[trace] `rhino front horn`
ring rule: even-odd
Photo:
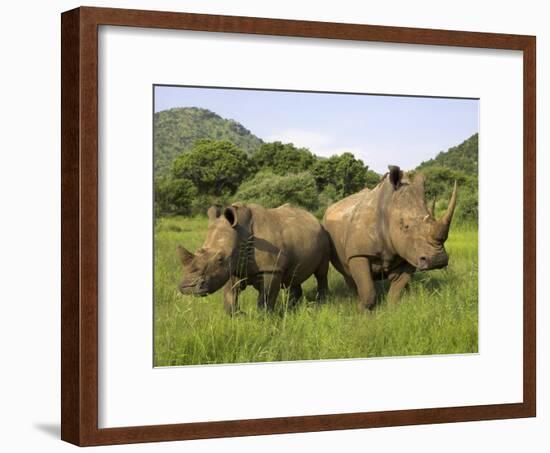
[[[185,265],[191,261],[194,257],[194,255],[182,246],[178,245],[177,248],[177,252],[182,265]]]
[[[449,227],[455,210],[457,198],[457,182],[455,181],[453,190],[451,198],[449,204],[445,213],[443,216],[440,220],[440,222],[448,228]]]
[[[435,222],[432,228],[432,237],[437,241],[442,243],[446,241],[449,233],[450,225],[454,212],[456,206],[457,194],[457,184],[455,180],[455,182],[452,195],[448,206],[446,211],[443,216],[439,220]]]

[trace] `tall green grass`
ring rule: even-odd
[[[223,310],[221,291],[203,298],[181,295],[176,288],[182,273],[175,250],[178,243],[193,251],[204,242],[207,221],[203,218],[160,218],[155,226],[155,302],[154,362],[156,366],[163,366],[278,361],[463,353],[477,352],[478,348],[478,257],[477,227],[452,227],[446,248],[450,256],[450,265],[445,269],[416,274],[398,305],[391,306],[386,304],[387,285],[382,284],[377,309],[363,315],[356,311],[356,296],[347,289],[341,276],[331,268],[329,275],[329,298],[324,305],[315,304],[315,280],[311,277],[304,285],[304,300],[297,308],[289,310],[286,303],[288,295],[281,291],[276,313],[267,314],[256,309],[256,291],[250,287],[240,295],[240,305],[244,315],[229,317]]]

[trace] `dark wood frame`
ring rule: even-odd
[[[80,446],[300,432],[528,417],[536,416],[536,239],[535,72],[536,39],[530,36],[333,23],[117,9],[81,7],[62,14],[61,28],[62,82],[62,204],[61,395],[61,439]],[[524,202],[523,349],[523,403],[308,416],[304,416],[98,429],[98,76],[98,25],[107,25],[318,38],[516,50],[523,51],[524,89],[523,117],[524,121],[523,163]]]

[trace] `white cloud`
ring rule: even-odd
[[[315,148],[322,147],[332,142],[332,138],[324,134],[316,132],[294,129],[287,129],[267,137],[267,141],[280,141],[284,143],[292,143],[299,147],[306,147],[312,150]]]
[[[358,156],[361,154],[361,149],[356,147],[350,147],[338,146],[334,143],[337,141],[328,135],[316,132],[294,129],[290,129],[277,133],[273,134],[267,138],[267,141],[280,141],[284,143],[292,143],[298,147],[303,147],[307,148],[315,154],[324,157],[329,157],[336,154],[339,155],[345,152],[350,152]]]

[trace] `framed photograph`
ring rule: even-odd
[[[62,439],[81,446],[531,417],[536,416],[535,37],[531,36],[83,7],[62,14]]]

